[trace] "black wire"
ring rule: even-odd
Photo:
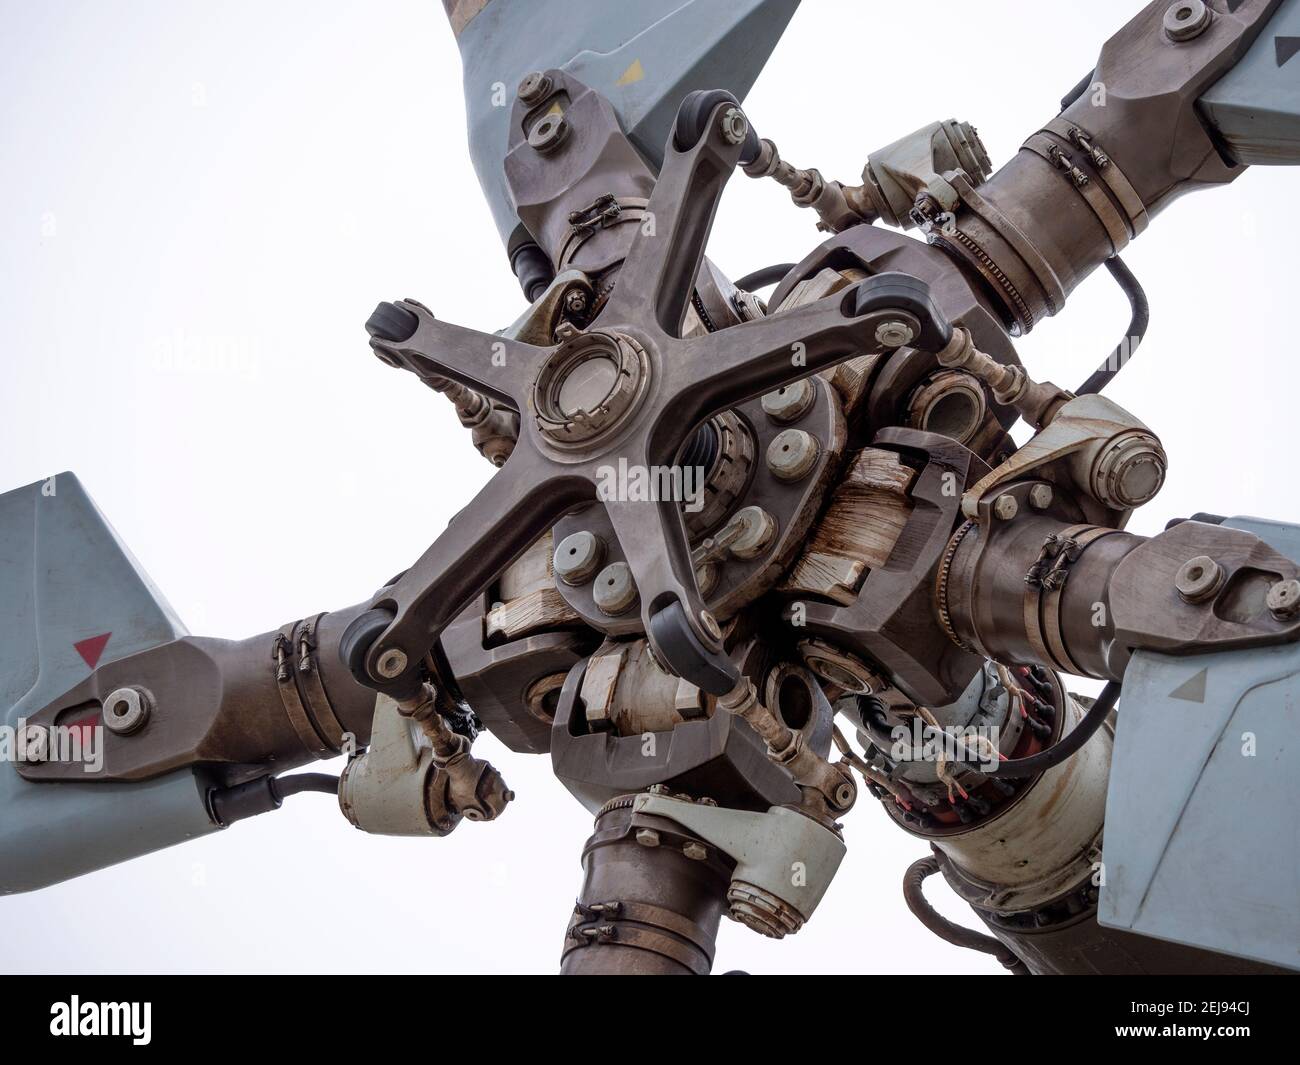
[[[1083,746],[1101,726],[1118,699],[1121,687],[1118,681],[1109,681],[1077,726],[1061,740],[1045,750],[1027,757],[999,762],[995,769],[979,771],[988,776],[1011,777],[1024,777],[1039,773],[1060,764]]]
[[[323,773],[302,773],[275,777],[274,782],[275,791],[282,797],[305,792],[318,792],[337,795],[339,784],[339,777]]]
[[[795,268],[796,264],[777,264],[760,269],[745,276],[735,282],[737,288],[750,292],[757,291],[765,287],[776,284],[783,280],[786,275]]]
[[[1127,333],[1120,344],[1104,363],[1075,391],[1076,395],[1096,394],[1101,392],[1138,348],[1149,325],[1149,306],[1145,293],[1136,278],[1123,261],[1117,255],[1105,260],[1105,266],[1128,298],[1132,313]]]
[[[913,863],[905,872],[903,884],[904,898],[909,909],[926,928],[942,939],[956,946],[979,951],[992,955],[1005,967],[1016,975],[1029,975],[1029,970],[1023,961],[998,939],[969,929],[950,921],[935,910],[926,898],[922,888],[924,880],[940,870],[938,860],[932,856],[927,856]]]

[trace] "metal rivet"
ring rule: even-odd
[[[615,562],[607,566],[598,573],[593,585],[593,598],[598,609],[607,616],[614,616],[624,613],[635,603],[637,596],[637,589],[630,569],[625,562]]]
[[[581,585],[591,578],[600,567],[604,557],[605,545],[600,537],[590,531],[582,530],[566,537],[556,546],[553,556],[553,570],[555,575],[566,584],[573,586]]]
[[[1192,558],[1181,567],[1175,577],[1175,586],[1180,596],[1185,600],[1192,603],[1202,602],[1212,597],[1218,590],[1224,580],[1224,571],[1216,561],[1208,556],[1203,555]]]
[[[795,429],[789,429],[780,433],[770,442],[766,454],[767,467],[780,480],[790,482],[797,481],[808,475],[816,465],[820,452],[820,445],[817,439],[806,431]]]

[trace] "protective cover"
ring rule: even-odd
[[[73,473],[64,473],[0,496],[0,713],[11,753],[15,731],[26,717],[78,683],[99,664],[184,636],[186,631],[115,534]],[[213,831],[198,780],[189,769],[139,784],[30,783],[21,778],[11,757],[0,761],[0,894],[35,889]]]
[[[1125,673],[1109,783],[1104,848],[1105,881],[1100,893],[1099,920],[1102,925],[1300,970],[1300,823],[1294,815],[1300,789],[1296,768],[1300,753],[1300,645],[1290,645],[1185,657],[1138,652]],[[1300,526],[1237,517],[1224,523],[1253,533],[1284,554],[1300,560]]]

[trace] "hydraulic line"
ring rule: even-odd
[[[1149,305],[1144,291],[1134,275],[1117,254],[1105,261],[1105,266],[1128,298],[1131,309],[1131,318],[1126,335],[1104,363],[1075,391],[1075,395],[1099,394],[1135,352],[1144,337],[1149,324]]]

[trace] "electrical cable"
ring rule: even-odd
[[[1136,351],[1146,333],[1150,319],[1148,302],[1144,291],[1135,276],[1117,254],[1105,261],[1105,266],[1128,298],[1131,309],[1131,318],[1126,335],[1104,363],[1074,392],[1076,396],[1100,393]]]
[[[998,939],[969,929],[950,921],[935,910],[923,893],[923,881],[939,870],[939,862],[933,855],[918,860],[908,867],[903,880],[903,893],[908,908],[926,928],[940,938],[953,945],[990,954],[1014,975],[1031,975],[1025,963]]]

